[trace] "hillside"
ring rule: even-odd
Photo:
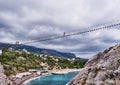
[[[25,45],[19,45],[4,43],[0,43],[0,48],[10,48],[11,47],[17,50],[20,49],[20,50],[25,49],[29,51],[29,52],[33,52],[37,53],[50,55],[55,56],[63,57],[68,58],[76,58],[75,54],[71,53],[60,52],[55,50],[49,49],[39,48],[31,46]]]
[[[86,64],[85,66],[74,79],[69,82],[68,85],[120,85],[120,45],[115,45],[117,46],[111,47],[103,52],[101,52],[92,57]]]
[[[31,52],[29,52],[23,49],[24,50],[16,50],[12,48],[8,48],[10,49],[4,49],[2,50],[2,54],[0,56],[0,61],[4,68],[5,72],[6,75],[9,76],[13,74],[16,74],[21,72],[25,72],[29,70],[30,69],[42,69],[46,70],[44,69],[49,70],[58,69],[73,68],[82,68],[87,60],[79,59],[70,59],[62,57],[56,56],[52,56],[44,54],[35,53]]]

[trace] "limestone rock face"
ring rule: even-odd
[[[4,71],[3,64],[2,66],[0,62],[0,85],[14,85],[12,83],[7,77],[4,73]]]
[[[117,46],[111,47],[103,52],[101,52],[92,57],[86,64],[84,68],[80,71],[78,75],[70,81],[67,85],[120,85],[120,45],[115,45]]]

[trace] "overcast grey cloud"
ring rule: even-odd
[[[88,28],[86,27],[101,25],[108,22],[113,23],[110,21],[116,21],[116,22],[120,20],[120,13],[119,8],[120,10],[119,0],[68,0],[0,0],[0,42],[16,43],[14,42],[16,41],[25,42],[31,40],[42,39],[51,37],[56,35],[60,35],[64,32],[68,33],[81,31],[91,29],[93,28]],[[85,34],[68,37],[56,40],[49,41],[30,44],[31,45],[38,47],[44,48],[53,49],[65,52],[71,52],[75,53],[78,57],[89,58],[94,54],[97,52],[101,51],[108,47],[113,45],[119,42],[120,38],[120,32],[119,27],[116,28],[108,30],[103,30]]]

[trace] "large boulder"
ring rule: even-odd
[[[81,70],[77,76],[70,81],[67,85],[120,85],[120,45],[115,45],[117,46],[111,47],[103,52],[101,52],[97,54],[90,59],[89,60],[85,65],[85,67]]]

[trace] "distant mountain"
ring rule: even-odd
[[[25,49],[29,51],[30,52],[40,53],[50,55],[62,57],[69,58],[76,58],[75,54],[71,53],[60,52],[52,49],[51,49],[37,48],[37,47],[25,45],[18,45],[6,43],[0,43],[0,48],[10,48],[10,47],[18,50],[18,49],[22,50],[20,49]]]

